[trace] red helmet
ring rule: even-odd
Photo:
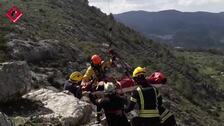
[[[95,56],[94,54],[91,58],[91,60],[94,65],[98,65],[101,64],[102,59],[101,58],[100,56],[95,54]]]

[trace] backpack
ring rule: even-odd
[[[164,75],[164,74],[158,71],[159,72],[154,72],[154,73],[147,77],[146,76],[146,80],[147,80],[149,84],[166,84],[167,80],[167,79]]]

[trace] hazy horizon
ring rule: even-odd
[[[132,10],[124,12],[118,13],[116,14],[119,14],[131,12],[143,11],[146,12],[156,12],[169,11],[176,11],[184,13],[188,13],[189,12],[189,13],[193,12],[191,13],[196,12],[200,12],[213,13],[224,13],[224,11],[220,12],[215,12],[203,11],[182,11],[174,9],[169,9],[165,10],[154,11],[140,10]]]
[[[89,5],[91,6],[95,6],[100,9],[101,9],[102,12],[109,14],[109,13],[116,14],[122,13],[130,11],[137,11],[139,10],[151,12],[155,12],[167,10],[177,10],[183,12],[196,12],[201,11],[206,12],[217,13],[224,12],[224,0],[165,0],[167,1],[161,0],[114,0],[89,0]]]

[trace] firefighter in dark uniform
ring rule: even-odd
[[[115,86],[112,82],[108,82],[104,84],[104,90],[105,96],[102,98],[95,100],[97,98],[93,98],[96,97],[92,94],[90,94],[90,99],[94,99],[94,104],[95,104],[99,107],[104,109],[105,114],[107,122],[109,126],[130,126],[130,125],[124,111],[124,105],[126,101],[126,99],[118,94],[116,93]]]
[[[137,85],[139,85],[135,91],[133,91],[133,93],[130,99],[131,101],[129,107],[124,111],[129,112],[134,109],[135,105],[138,104],[138,116],[133,118],[132,121],[132,125],[135,126],[160,126],[160,122],[159,107],[159,98],[160,96],[158,90],[154,87],[148,84],[147,80],[145,78],[145,69],[141,67],[137,67],[134,71],[133,74],[133,78],[135,81]]]

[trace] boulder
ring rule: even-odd
[[[57,92],[56,90],[47,89],[43,88],[35,91],[32,91],[23,97],[32,100],[40,101],[44,104],[43,108],[44,107],[52,111],[49,113],[44,113],[40,116],[46,119],[50,119],[55,118],[59,119],[64,126],[73,126],[80,125],[84,123],[86,123],[90,120],[92,111],[92,108],[90,104],[83,101],[81,101],[73,96],[74,95],[69,95],[65,93],[61,92]]]
[[[16,100],[29,91],[31,87],[31,73],[29,67],[27,63],[23,61],[19,61],[15,62],[9,62],[1,63],[0,66],[0,102],[6,102],[12,100]]]
[[[48,76],[45,74],[40,73],[36,73],[32,71],[31,71],[33,83],[32,86],[34,89],[37,89],[41,87],[42,86],[50,86],[50,83],[48,81]]]
[[[58,50],[57,50],[54,48],[59,42],[55,40],[50,40],[35,42],[31,41],[27,41],[15,39],[13,39],[7,43],[7,46],[9,50],[9,52],[12,58],[18,60],[25,60],[29,62],[33,62],[42,61],[47,59],[51,59],[54,58],[57,53]]]
[[[10,40],[12,41],[7,42],[7,46],[9,55],[14,59],[17,60],[25,60],[25,61],[39,64],[41,62],[48,60],[59,60],[59,58],[61,62],[62,59],[66,61],[69,60],[83,60],[83,55],[81,50],[77,48],[75,44],[68,44],[61,42],[60,42],[57,40],[52,40],[50,39],[38,41],[36,42],[32,41],[28,40],[30,41],[15,39]]]
[[[15,124],[11,121],[13,120],[11,120],[6,116],[8,115],[3,114],[5,113],[0,112],[0,126],[15,126]]]
[[[64,83],[66,82],[66,78],[65,77],[61,71],[55,68],[39,67],[35,67],[37,68],[33,69],[32,74],[32,78],[34,82],[33,85],[34,88],[36,89],[40,87],[47,86],[53,86],[59,89],[63,89]]]
[[[59,89],[62,89],[64,85],[65,81],[66,83],[66,78],[64,76],[61,71],[57,70],[53,71],[52,73],[48,73],[48,82],[52,84],[51,85]]]

